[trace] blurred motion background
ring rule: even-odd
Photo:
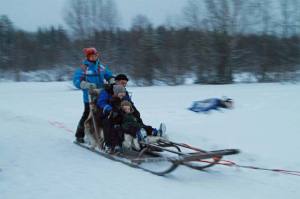
[[[70,80],[75,69],[79,67],[83,58],[82,49],[91,46],[95,47],[100,51],[101,61],[115,73],[125,73],[130,76],[134,84],[139,86],[162,85],[177,85],[189,83],[214,84],[226,84],[242,82],[295,82],[300,80],[300,0],[163,0],[55,0],[47,2],[36,0],[0,0],[0,81],[63,81]]]

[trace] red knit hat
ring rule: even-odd
[[[84,47],[83,52],[87,58],[89,55],[93,55],[98,53],[99,52],[95,49],[97,48],[91,47],[89,48],[85,48]]]

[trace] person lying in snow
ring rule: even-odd
[[[206,113],[210,111],[211,110],[219,110],[220,108],[231,109],[233,108],[233,100],[229,98],[225,98],[225,96],[223,99],[215,98],[206,99],[201,101],[195,101],[190,108],[187,108],[190,110],[194,112],[202,112]]]

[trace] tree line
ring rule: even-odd
[[[112,0],[73,0],[68,2],[67,11],[64,16],[69,28],[59,27],[40,28],[35,32],[29,32],[15,28],[12,21],[6,16],[0,16],[0,69],[6,71],[15,71],[17,81],[21,71],[69,67],[71,70],[67,71],[71,79],[72,73],[80,64],[83,58],[82,49],[88,46],[93,46],[100,50],[101,61],[116,73],[126,73],[134,80],[137,85],[151,85],[161,82],[172,85],[183,84],[187,77],[193,76],[196,83],[217,84],[233,83],[237,74],[247,74],[260,82],[286,81],[296,79],[296,75],[300,68],[300,40],[298,22],[298,11],[293,10],[299,1],[293,0],[279,1],[280,8],[278,18],[273,20],[269,10],[272,0],[251,0],[247,1],[239,0],[189,0],[183,10],[184,23],[180,25],[172,23],[155,27],[146,16],[138,15],[132,20],[132,26],[128,29],[119,28],[119,18],[116,6]]]

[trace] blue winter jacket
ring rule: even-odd
[[[99,95],[99,96],[97,100],[97,107],[103,110],[104,112],[109,111],[112,109],[111,104],[109,102],[112,97],[113,92],[112,87],[111,88],[102,90]],[[126,90],[126,95],[124,96],[122,100],[126,100],[130,102],[131,102],[132,106],[134,106],[134,104],[131,99],[127,91]]]
[[[221,100],[217,98],[210,98],[212,99],[208,99],[201,101],[195,101],[191,107],[188,109],[195,112],[207,112],[211,110],[218,110],[220,108],[224,108],[224,105],[222,105]]]
[[[112,98],[112,94],[110,93],[106,90],[102,90],[99,95],[99,96],[97,100],[97,107],[103,110],[107,108],[110,109],[112,108],[110,104],[109,105],[109,100]]]
[[[83,63],[83,67],[75,71],[73,78],[73,82],[74,86],[80,89],[80,85],[81,81],[85,81],[96,84],[97,88],[103,88],[104,83],[104,79],[108,81],[109,81],[109,79],[113,77],[112,72],[107,68],[102,65],[98,59],[95,63],[87,60],[86,59]],[[82,89],[83,91],[83,101],[88,104],[88,90],[86,89]]]

